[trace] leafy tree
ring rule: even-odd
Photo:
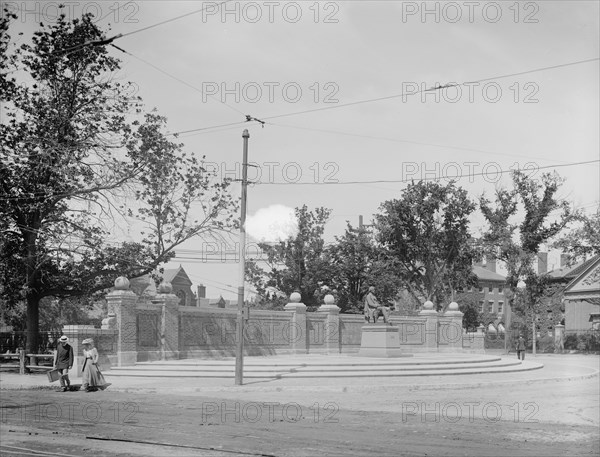
[[[483,298],[484,294],[480,292],[468,292],[459,292],[456,297],[456,300],[459,305],[459,309],[463,314],[463,327],[469,331],[475,331],[481,323],[485,323],[487,316],[482,315],[480,311],[480,302]]]
[[[577,227],[561,237],[552,246],[558,249],[569,256],[569,263],[572,264],[583,258],[600,255],[600,205],[594,215],[576,214],[574,218],[577,223]]]
[[[480,198],[481,210],[489,226],[488,230],[482,237],[483,244],[491,255],[504,262],[507,269],[506,285],[509,290],[508,299],[513,310],[532,325],[534,352],[535,346],[536,322],[541,313],[546,311],[543,298],[546,294],[545,288],[546,280],[535,271],[534,265],[540,246],[559,234],[575,217],[568,202],[557,199],[556,194],[563,181],[557,174],[544,174],[539,181],[528,178],[523,172],[515,171],[512,176],[513,182],[513,190],[497,189],[495,205],[484,196]],[[525,283],[525,291],[517,295],[519,282]],[[554,219],[550,215],[558,209],[559,213]]]
[[[362,313],[364,308],[364,296],[368,291],[368,286],[374,286],[376,295],[381,303],[387,303],[395,299],[401,287],[400,280],[395,271],[393,259],[386,258],[385,251],[376,245],[374,238],[368,229],[363,228],[355,229],[349,223],[343,236],[335,238],[336,242],[330,245],[327,252],[333,269],[330,285],[338,291],[339,299],[337,303],[343,312]]]
[[[151,272],[172,257],[174,248],[194,236],[212,234],[233,226],[231,210],[235,205],[227,191],[228,182],[218,182],[205,172],[197,158],[184,153],[180,145],[169,140],[164,133],[166,120],[155,113],[143,115],[140,99],[127,96],[128,85],[115,81],[113,76],[119,69],[121,61],[111,56],[101,41],[106,38],[89,14],[69,22],[61,15],[53,26],[43,26],[33,34],[32,44],[9,45],[8,21],[15,16],[6,13],[0,21],[2,54],[0,66],[0,99],[2,106],[0,177],[0,228],[2,232],[0,247],[1,298],[10,308],[25,300],[27,308],[27,350],[35,351],[39,326],[39,308],[42,297],[84,297],[96,291],[109,288],[117,276],[137,277]],[[129,222],[135,217],[144,228],[136,242],[116,243],[112,234],[116,225]],[[16,79],[21,74],[28,76],[25,82]]]
[[[473,260],[477,258],[477,251],[468,229],[469,223],[468,218],[475,209],[474,203],[470,201],[465,190],[457,187],[452,182],[445,186],[431,182],[421,182],[411,184],[403,191],[402,198],[384,202],[381,206],[381,214],[376,215],[377,240],[398,266],[398,273],[404,286],[418,301],[420,297],[436,302],[438,308],[456,289],[468,287],[476,283],[476,278],[472,271]]]
[[[295,210],[298,223],[298,231],[296,236],[274,244],[264,243],[258,243],[263,254],[261,259],[249,259],[246,265],[246,280],[252,283],[261,297],[257,304],[273,302],[282,305],[293,291],[297,291],[301,294],[302,302],[311,310],[319,306],[319,295],[314,292],[320,290],[321,286],[328,284],[331,277],[331,266],[326,254],[325,243],[323,237],[324,229],[331,211],[322,207],[310,212],[306,205]],[[286,296],[284,297],[272,297],[267,293],[269,288],[273,288]]]

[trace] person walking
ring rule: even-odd
[[[99,388],[104,389],[106,385],[106,382],[98,367],[98,363],[99,355],[97,350],[94,346],[94,341],[90,338],[82,341],[84,360],[84,366],[82,376],[82,388],[88,392],[97,391]]]
[[[54,359],[53,363],[54,369],[58,370],[60,374],[59,380],[61,385],[62,391],[65,392],[70,389],[70,380],[68,374],[69,370],[72,368],[74,360],[73,348],[68,343],[68,336],[62,335],[59,339],[59,344],[54,354]]]
[[[525,358],[525,352],[526,348],[524,339],[521,335],[518,339],[516,347],[517,354],[517,358],[520,360],[524,360]]]

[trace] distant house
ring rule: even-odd
[[[173,294],[177,295],[180,299],[179,306],[196,306],[196,298],[191,290],[192,283],[182,266],[175,269],[165,269],[162,275],[163,281],[170,282],[173,288]],[[145,275],[141,277],[130,279],[130,287],[138,296],[151,297],[157,294],[156,286],[150,275]]]
[[[578,266],[576,270],[578,274],[569,282],[564,290],[565,310],[565,333],[581,333],[600,327],[600,255],[598,255]]]
[[[225,299],[221,296],[218,298],[213,298],[199,297],[197,306],[201,307],[228,308],[237,308],[237,299],[233,300]]]
[[[510,306],[506,297],[506,277],[496,272],[496,261],[492,259],[486,261],[486,264],[478,263],[473,266],[473,272],[477,278],[477,286],[458,292],[457,300],[460,304],[461,296],[461,292],[475,294],[478,304],[477,310],[481,313],[485,313],[492,318],[491,322],[485,322],[488,326],[487,331],[493,333],[504,333],[508,315],[510,312]]]
[[[547,274],[548,281],[553,284],[562,284],[566,287],[571,281],[581,274],[582,271],[593,262],[594,259],[590,259],[581,261],[569,266],[563,265],[559,268],[551,271]]]
[[[491,267],[496,264],[488,261],[485,267],[478,265],[473,266],[473,271],[477,277],[478,281],[478,292],[482,294],[479,303],[479,311],[495,315],[499,319],[505,321],[504,317],[507,313],[507,308],[508,304],[506,298],[505,292],[506,278],[502,275],[495,272],[495,267]]]

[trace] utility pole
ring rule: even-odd
[[[506,316],[505,321],[504,344],[505,354],[508,355],[510,348],[510,344],[512,340],[511,324],[512,304],[512,300],[506,300],[505,309],[504,311]]]
[[[367,228],[368,227],[373,227],[373,224],[364,224],[363,221],[363,215],[359,215],[359,231],[363,231],[362,230]]]
[[[238,296],[238,305],[236,334],[237,338],[236,353],[235,378],[235,385],[243,385],[243,357],[244,343],[243,339],[244,333],[244,294],[245,272],[245,242],[246,235],[245,231],[247,190],[248,145],[249,133],[246,128],[242,133],[243,141],[243,153],[242,172],[241,195],[240,237],[240,258]]]

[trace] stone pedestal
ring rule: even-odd
[[[401,357],[405,355],[401,353],[399,334],[399,327],[385,324],[369,324],[362,327],[361,346],[357,356],[374,357]]]
[[[158,293],[151,303],[161,305],[160,334],[160,342],[159,351],[161,360],[175,360],[179,359],[179,321],[178,306],[180,299],[176,295],[172,293],[172,286],[170,282],[164,282],[159,285]]]
[[[439,345],[443,344],[444,346],[440,347],[440,351],[452,352],[455,353],[463,351],[463,330],[462,326],[463,314],[459,309],[457,302],[452,302],[449,305],[447,310],[440,319]]]
[[[308,354],[307,335],[306,312],[306,305],[300,303],[301,297],[300,293],[295,292],[290,295],[290,302],[284,306],[285,311],[292,313],[289,332],[286,334],[289,343],[290,351],[295,354]]]
[[[425,317],[425,322],[424,326],[422,352],[438,352],[439,338],[438,332],[439,320],[439,314],[434,309],[434,304],[430,301],[424,302],[423,309],[419,312],[419,316]]]
[[[124,277],[120,277],[115,280],[115,289],[111,292],[107,294],[108,309],[109,313],[113,313],[116,318],[116,327],[118,330],[117,349],[117,366],[123,366],[134,365],[137,360],[137,329],[136,308],[137,297],[135,293],[129,289],[129,281]]]
[[[554,345],[555,353],[563,353],[564,351],[564,330],[565,326],[561,324],[557,324],[555,327],[554,341]]]
[[[340,341],[339,316],[340,308],[335,303],[335,298],[329,294],[324,297],[324,304],[319,307],[317,311],[319,313],[326,313],[326,319],[324,323],[324,351],[328,354],[337,354],[341,352]]]

